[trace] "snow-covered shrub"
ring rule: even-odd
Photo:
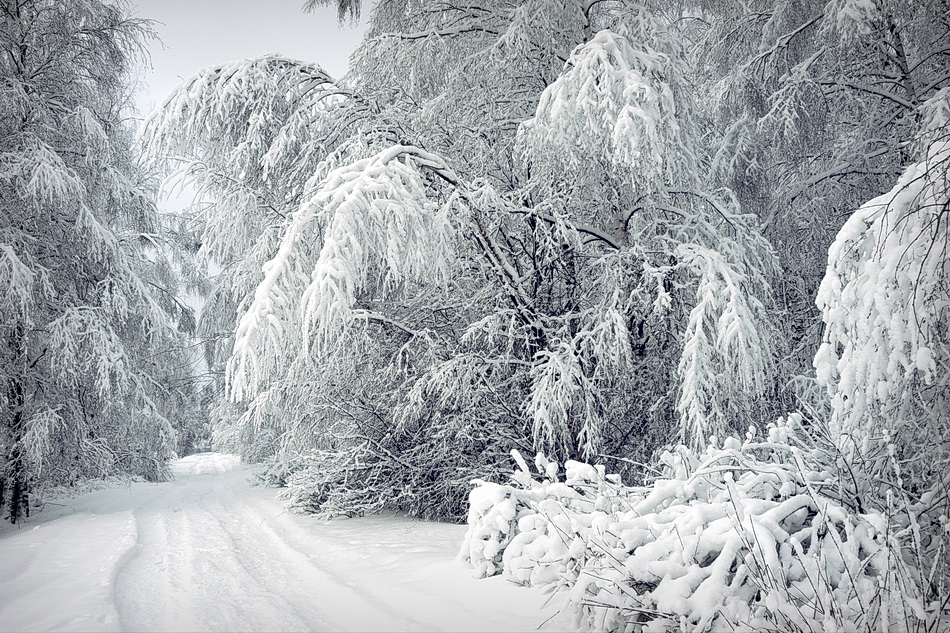
[[[469,531],[460,556],[475,565],[477,576],[502,572],[515,582],[561,589],[579,627],[594,630],[654,631],[742,629],[796,631],[847,630],[927,630],[947,624],[946,592],[939,582],[946,538],[945,517],[930,532],[929,558],[920,533],[921,506],[901,502],[896,494],[889,510],[859,513],[835,493],[840,490],[832,473],[820,467],[822,453],[807,449],[796,430],[799,416],[770,427],[767,438],[726,439],[721,445],[714,441],[700,454],[683,446],[664,454],[665,474],[648,486],[624,487],[597,467],[569,462],[565,482],[556,481],[557,466],[538,459],[541,481],[529,478],[524,465],[511,486],[481,483],[472,492]]]
[[[502,570],[501,558],[504,550],[518,530],[519,520],[527,514],[536,515],[527,504],[520,500],[520,495],[531,493],[511,486],[476,480],[477,486],[470,494],[469,499],[468,529],[459,557],[471,563],[476,577],[480,578],[494,575]]]
[[[459,557],[471,563],[477,577],[491,576],[502,571],[509,580],[524,585],[540,585],[555,582],[561,573],[575,569],[586,548],[571,524],[572,517],[581,517],[595,512],[613,512],[623,507],[625,490],[615,475],[606,475],[604,466],[594,466],[574,461],[566,461],[563,482],[558,479],[559,466],[539,453],[534,462],[543,480],[534,480],[526,463],[517,451],[511,452],[519,467],[513,478],[519,485],[502,485],[478,480],[469,497],[468,529]],[[559,512],[561,508],[569,509],[571,514]]]
[[[293,460],[282,474],[287,486],[278,493],[294,512],[314,514],[327,518],[342,516],[360,516],[386,510],[404,512],[413,517],[464,522],[469,482],[487,469],[499,471],[508,457],[498,446],[516,440],[499,425],[447,424],[435,427],[426,420],[415,424],[379,425],[375,428],[365,423],[359,431],[352,431],[346,423],[339,424],[332,435],[336,444],[332,449],[314,450]]]
[[[868,483],[887,469],[887,434],[898,448],[905,476],[916,480],[910,484],[923,488],[950,464],[946,440],[950,415],[950,263],[947,252],[950,235],[947,218],[950,207],[950,88],[942,89],[920,109],[924,125],[918,139],[920,159],[907,168],[892,190],[863,204],[842,227],[828,253],[828,266],[816,300],[825,324],[823,342],[814,359],[817,381],[826,388],[833,412],[830,421],[834,440],[842,452],[861,458],[869,474]]]

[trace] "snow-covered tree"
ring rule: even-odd
[[[362,9],[362,0],[307,0],[304,6],[305,10],[309,11],[319,6],[330,6],[335,5],[338,12],[338,18],[341,24],[347,20],[358,21],[360,17]]]
[[[255,458],[273,453],[279,419],[270,419],[267,410],[305,410],[300,398],[309,379],[306,370],[273,376],[275,388],[250,407],[231,404],[224,395],[224,372],[234,344],[235,322],[242,304],[252,300],[262,267],[276,252],[279,237],[302,201],[307,184],[322,161],[346,160],[350,152],[344,144],[355,121],[363,120],[369,104],[357,100],[340,88],[317,66],[273,54],[207,69],[187,80],[143,125],[151,162],[169,172],[176,172],[195,189],[195,203],[179,217],[179,231],[195,245],[200,271],[196,276],[196,291],[205,298],[198,326],[198,337],[206,343],[207,363],[214,379],[212,413],[219,445]],[[276,387],[282,378],[290,382]]]
[[[190,406],[188,367],[184,367],[178,324],[187,325],[190,311],[176,301],[177,281],[163,255],[162,228],[153,203],[154,183],[136,163],[128,118],[130,96],[129,67],[148,33],[146,23],[127,17],[121,9],[93,0],[64,3],[47,0],[0,1],[0,71],[3,86],[0,97],[0,195],[5,210],[0,223],[0,411],[0,501],[14,522],[29,511],[28,490],[44,483],[68,484],[83,478],[122,473],[159,479],[166,475],[166,462],[175,447],[175,425]]]
[[[563,74],[542,94],[536,116],[521,127],[522,151],[531,171],[531,193],[568,216],[599,227],[622,256],[606,265],[621,267],[609,276],[589,280],[600,292],[621,292],[620,321],[636,325],[640,339],[663,338],[675,341],[666,347],[667,363],[676,356],[676,373],[666,388],[655,384],[633,397],[659,397],[675,391],[681,439],[702,446],[712,433],[722,433],[752,411],[761,411],[762,399],[770,381],[773,338],[765,312],[768,290],[766,279],[773,267],[771,248],[759,234],[753,217],[743,216],[729,190],[716,189],[700,175],[701,157],[686,74],[674,36],[662,21],[642,12],[633,17],[628,35],[603,31],[574,51]],[[622,379],[630,385],[645,368],[636,362],[626,365],[633,372]],[[615,342],[608,340],[592,356],[607,357]],[[671,375],[671,367],[650,368]],[[630,266],[641,269],[630,278]]]
[[[815,361],[817,377],[830,396],[832,411],[829,430],[842,452],[866,463],[887,461],[886,449],[895,450],[908,487],[918,492],[944,477],[949,459],[945,440],[950,422],[950,256],[950,88],[944,88],[921,107],[922,129],[918,136],[919,159],[907,167],[892,190],[863,204],[846,222],[829,250],[828,267],[816,300],[826,327]]]
[[[667,22],[644,9],[572,1],[451,5],[380,2],[350,77],[334,83],[316,67],[272,56],[204,70],[184,83],[148,122],[147,137],[154,158],[184,161],[184,171],[213,197],[198,213],[202,250],[223,269],[216,292],[226,301],[207,315],[237,332],[226,363],[229,395],[239,408],[237,425],[218,426],[251,457],[278,452],[278,478],[294,470],[295,504],[313,508],[350,490],[358,510],[382,502],[459,516],[466,478],[503,463],[511,446],[540,446],[559,456],[636,453],[642,459],[677,433],[701,446],[710,434],[745,425],[750,411],[763,411],[773,347],[766,311],[772,254],[751,216],[741,214],[731,193],[706,179],[679,40]],[[430,474],[454,471],[451,495]],[[395,474],[400,495],[380,483]]]
[[[702,62],[697,80],[712,107],[706,111],[710,127],[718,131],[708,137],[715,157],[710,166],[712,175],[734,190],[744,210],[759,215],[782,264],[782,275],[774,280],[777,296],[788,315],[782,329],[788,333],[785,374],[807,373],[822,335],[813,299],[823,276],[826,251],[843,223],[845,212],[888,190],[914,156],[908,150],[916,130],[919,107],[949,83],[947,42],[950,36],[945,3],[937,1],[857,0],[752,1],[712,0],[697,3],[690,40],[696,41]]]

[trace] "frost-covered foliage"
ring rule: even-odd
[[[895,494],[885,511],[857,512],[823,464],[822,453],[801,442],[801,432],[792,421],[770,426],[767,438],[757,438],[751,429],[743,442],[729,437],[719,447],[714,441],[701,453],[683,446],[662,455],[663,472],[651,485],[628,488],[602,467],[568,461],[562,474],[558,464],[537,455],[535,476],[517,452],[513,453],[520,466],[509,486],[479,481],[470,495],[469,528],[458,558],[472,563],[477,577],[501,573],[513,582],[558,590],[580,629],[605,631],[736,630],[826,631],[938,630],[948,624],[946,577],[946,516],[946,489],[912,507]]]
[[[622,24],[616,32],[604,30],[573,51],[566,69],[541,95],[535,116],[520,127],[520,134],[528,159],[559,178],[592,176],[589,165],[593,162],[606,170],[622,171],[630,180],[629,184],[640,193],[652,194],[664,183],[696,179],[696,158],[684,113],[685,74],[682,61],[671,55],[674,51],[656,51],[651,47],[658,33],[636,33],[648,41],[627,33],[628,29]],[[662,33],[662,26],[654,27]]]
[[[194,189],[194,203],[180,217],[176,229],[183,241],[194,245],[198,267],[192,278],[193,288],[205,300],[196,331],[204,343],[209,374],[217,378],[211,389],[210,415],[216,422],[213,433],[222,449],[241,452],[254,461],[273,452],[274,434],[264,402],[253,408],[230,405],[224,399],[223,375],[234,344],[235,321],[241,304],[252,299],[264,264],[276,253],[279,236],[303,199],[305,187],[315,168],[347,133],[347,119],[364,106],[352,104],[320,67],[272,54],[207,69],[187,79],[142,126],[148,157],[154,165],[179,175]],[[278,393],[290,393],[289,389],[270,391],[270,404]],[[261,446],[251,447],[258,439]]]
[[[196,206],[182,217],[214,277],[200,327],[220,377],[215,438],[252,460],[268,460],[298,509],[356,514],[386,506],[458,517],[464,486],[459,474],[440,479],[421,476],[421,464],[460,464],[458,472],[497,467],[511,447],[540,449],[557,460],[614,455],[629,475],[643,476],[656,451],[674,439],[700,452],[710,435],[725,436],[795,408],[794,390],[820,342],[813,302],[825,250],[841,221],[840,213],[889,188],[906,162],[918,109],[948,81],[939,2],[812,0],[793,2],[706,0],[689,4],[577,0],[427,1],[379,0],[370,11],[370,27],[346,77],[335,82],[316,65],[271,55],[205,69],[184,82],[150,118],[144,136],[154,162],[184,175],[200,192]],[[934,363],[906,397],[945,398],[937,351],[929,344],[914,350],[913,363]],[[933,302],[942,280],[914,303],[919,314],[943,309]],[[828,335],[847,338],[872,325],[856,314],[850,330]],[[479,436],[459,454],[445,438]],[[815,420],[830,403],[812,388]],[[938,212],[926,230],[942,235],[945,218]],[[353,15],[358,2],[338,2],[342,15]],[[872,387],[887,399],[903,386]]]
[[[601,227],[611,244],[628,257],[608,262],[643,267],[644,275],[620,283],[635,297],[624,297],[615,308],[630,320],[650,323],[648,337],[673,335],[681,344],[668,346],[666,364],[677,354],[675,386],[666,390],[676,396],[680,440],[702,445],[708,435],[739,427],[738,417],[762,406],[773,362],[773,335],[766,312],[769,295],[768,277],[773,271],[773,254],[752,216],[743,215],[730,191],[711,187],[698,170],[700,149],[693,115],[696,105],[689,96],[680,49],[662,21],[641,11],[629,29],[622,23],[616,33],[603,30],[573,52],[566,71],[542,93],[535,116],[519,129],[522,159],[533,172],[529,193],[567,218]],[[601,278],[600,283],[616,288],[616,281]],[[626,364],[640,373],[636,362]]]
[[[178,282],[165,256],[161,222],[152,201],[154,184],[136,162],[128,116],[129,85],[126,74],[148,33],[146,24],[128,17],[116,7],[93,0],[68,1],[0,2],[0,54],[0,199],[4,209],[0,222],[0,505],[13,522],[29,511],[29,490],[44,485],[68,485],[84,478],[126,473],[156,480],[168,476],[166,461],[176,447],[176,429],[194,418],[186,361],[178,325],[187,326],[192,314],[174,300]]]
[[[779,256],[783,274],[775,280],[776,295],[787,312],[783,324],[788,352],[781,371],[789,375],[808,372],[822,335],[814,298],[825,272],[826,253],[843,221],[842,214],[889,190],[913,156],[906,151],[916,132],[919,108],[950,82],[950,52],[944,44],[950,37],[945,4],[939,0],[803,0],[794,2],[702,0],[688,18],[687,40],[697,43],[695,59],[702,61],[704,84],[699,90],[707,97],[713,159],[708,168],[712,176],[735,191],[743,209],[761,216],[766,234]]]
[[[360,91],[380,106],[383,115],[416,145],[445,156],[462,176],[488,179],[493,183],[514,184],[511,148],[518,125],[533,114],[540,92],[557,77],[570,50],[588,38],[593,29],[602,28],[602,13],[585,11],[586,2],[575,0],[506,0],[488,3],[477,0],[464,0],[447,4],[428,2],[408,4],[402,0],[382,0],[374,5],[365,39],[353,57],[351,78]]]
[[[505,467],[497,447],[504,443],[518,443],[522,438],[512,436],[506,424],[483,425],[479,422],[463,426],[453,424],[431,425],[424,423],[401,425],[385,433],[361,435],[343,424],[339,425],[340,448],[318,451],[295,458],[284,481],[286,488],[278,494],[294,512],[309,513],[328,518],[340,516],[360,516],[385,510],[401,511],[423,519],[463,521],[468,483],[487,470],[499,470]]]
[[[265,276],[237,327],[233,354],[229,364],[230,385],[235,400],[261,388],[263,376],[280,367],[288,333],[294,341],[320,352],[334,347],[352,320],[362,315],[351,312],[358,296],[373,284],[386,293],[414,280],[446,286],[453,256],[452,227],[446,214],[427,198],[419,165],[440,165],[439,159],[416,148],[399,145],[332,171],[292,217],[275,256],[263,266]]]
[[[221,268],[203,321],[205,336],[218,342],[211,367],[225,369],[229,399],[218,433],[251,458],[272,457],[302,509],[332,498],[328,512],[357,512],[387,504],[405,506],[390,489],[407,489],[449,516],[461,516],[465,484],[457,475],[448,494],[441,483],[395,467],[391,486],[379,474],[386,463],[463,463],[467,469],[501,463],[511,446],[541,448],[559,457],[631,452],[642,461],[674,435],[700,446],[710,434],[743,427],[747,412],[766,410],[774,353],[768,280],[774,258],[752,215],[742,212],[734,196],[702,175],[702,153],[681,45],[665,19],[642,8],[567,0],[553,3],[530,0],[493,5],[379,2],[350,76],[334,83],[315,66],[271,56],[206,69],[184,82],[151,118],[144,134],[155,161],[182,161],[183,171],[210,200],[192,213],[208,263]],[[478,423],[495,430],[485,444],[454,458],[449,445],[425,439],[469,433]],[[343,473],[348,484],[325,495]],[[356,463],[378,464],[352,475]]]
[[[945,441],[950,427],[950,247],[950,88],[941,91],[924,105],[919,161],[907,168],[891,191],[864,204],[847,220],[829,251],[828,269],[816,299],[826,325],[823,342],[814,360],[818,381],[827,389],[833,410],[832,427],[842,451],[865,455],[869,461],[880,462],[880,444],[890,438],[899,448],[905,473],[918,485],[926,485],[950,463]]]

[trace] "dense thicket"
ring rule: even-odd
[[[265,461],[297,508],[334,514],[396,507],[422,516],[461,517],[469,479],[503,468],[509,449],[542,450],[556,459],[607,456],[627,475],[644,476],[660,447],[678,441],[701,451],[712,435],[723,436],[801,408],[814,432],[849,461],[831,465],[845,472],[891,452],[920,489],[945,457],[941,445],[916,462],[897,437],[935,438],[946,432],[946,171],[945,140],[950,20],[941,1],[868,3],[855,0],[646,2],[571,0],[420,2],[379,0],[347,76],[336,82],[313,64],[270,55],[207,69],[186,80],[153,115],[145,130],[152,159],[188,176],[204,197],[183,219],[216,275],[202,319],[212,367],[222,375],[215,441]],[[359,3],[337,2],[341,16],[358,14]],[[862,486],[869,504],[884,502],[872,485]]]
[[[145,23],[128,18],[121,9],[95,0],[2,0],[0,8],[0,270],[0,506],[13,522],[29,511],[29,491],[37,486],[74,483],[86,478],[125,473],[158,481],[167,475],[167,461],[176,448],[176,428],[194,420],[189,373],[179,328],[194,318],[175,299],[178,283],[164,256],[163,230],[154,205],[155,184],[139,165],[133,147],[134,129],[129,120],[131,85],[128,72],[148,33]]]

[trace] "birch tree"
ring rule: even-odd
[[[40,0],[11,0],[0,3],[0,73],[4,77],[0,98],[0,192],[5,210],[0,223],[0,383],[0,503],[14,522],[29,512],[29,491],[36,486],[73,483],[84,478],[124,473],[156,480],[167,476],[166,462],[175,447],[175,424],[167,416],[188,410],[190,389],[177,325],[186,325],[190,312],[175,300],[176,280],[162,254],[161,225],[152,202],[153,184],[136,164],[128,121],[130,94],[126,73],[148,32],[146,23],[126,17],[120,9],[92,0],[63,3]]]
[[[171,95],[148,123],[146,137],[155,160],[176,161],[214,198],[198,214],[203,252],[223,267],[219,292],[232,303],[208,315],[236,328],[225,365],[228,395],[239,409],[238,424],[218,426],[250,457],[276,454],[276,478],[290,481],[294,504],[303,509],[350,512],[390,505],[428,516],[460,516],[468,478],[503,464],[511,447],[543,449],[566,457],[610,453],[648,458],[653,449],[677,436],[702,446],[709,436],[747,425],[750,410],[762,410],[773,360],[765,274],[774,263],[770,248],[729,192],[701,177],[704,161],[677,35],[666,20],[644,9],[576,2],[422,5],[382,2],[373,10],[373,24],[349,78],[333,82],[318,67],[273,56],[202,70]]]

